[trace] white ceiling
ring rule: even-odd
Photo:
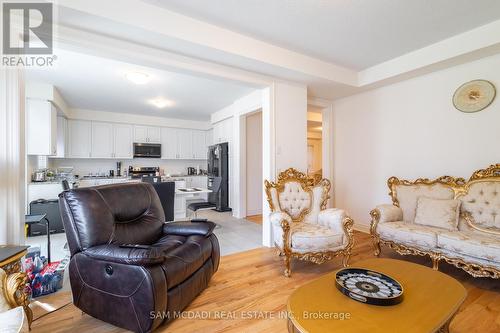
[[[209,120],[210,114],[229,105],[239,98],[252,92],[254,88],[227,81],[218,80],[138,66],[114,60],[61,50],[56,50],[57,59],[55,68],[32,69],[26,70],[26,79],[41,82],[53,84],[59,91],[67,103],[72,108],[127,113],[193,120]],[[125,79],[125,74],[130,71],[137,71],[149,74],[151,78],[149,83],[142,85],[137,85]],[[158,109],[147,101],[160,97],[174,102],[174,106]]]
[[[253,37],[289,49],[357,70],[364,69],[442,40],[494,21],[500,19],[500,1],[496,0],[334,0],[248,0],[244,1],[230,0],[143,0],[146,2]]]

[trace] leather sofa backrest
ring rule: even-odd
[[[68,240],[68,244],[72,255],[93,246],[107,244],[152,244],[161,236],[165,217],[158,195],[151,184],[145,183],[123,183],[117,184],[75,189],[63,192],[59,195],[60,209]]]

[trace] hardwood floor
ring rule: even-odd
[[[269,248],[257,249],[222,257],[219,270],[214,276],[208,289],[198,296],[187,309],[186,316],[202,315],[211,316],[207,319],[179,318],[167,326],[160,327],[156,332],[273,332],[286,332],[286,320],[278,316],[285,310],[287,300],[292,291],[301,285],[341,266],[339,258],[319,266],[306,262],[292,261],[292,278],[283,277],[281,259]],[[464,272],[449,265],[442,263],[440,269],[463,283],[468,292],[468,296],[460,311],[451,324],[450,331],[454,333],[487,333],[500,332],[500,281],[491,279],[475,279]],[[122,330],[86,315],[70,304],[53,313],[48,314],[33,322],[33,332],[124,332]],[[373,256],[369,235],[356,232],[355,237],[356,243],[351,263]],[[389,249],[383,248],[381,256],[412,261],[430,266],[430,259],[406,256],[399,256]],[[69,292],[46,297],[40,300],[46,304],[61,303],[72,300]],[[429,311],[432,311],[432,304],[429,304]],[[268,318],[258,318],[259,314]]]
[[[253,215],[251,216],[246,216],[245,219],[252,222],[259,224],[262,224],[262,219],[263,221],[262,215]]]

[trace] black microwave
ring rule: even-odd
[[[133,146],[134,151],[133,153],[133,157],[136,158],[161,158],[161,144],[141,143],[134,143]]]

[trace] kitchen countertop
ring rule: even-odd
[[[30,185],[42,185],[57,184],[61,184],[61,181],[49,181],[37,182],[33,182],[33,181],[28,184]]]

